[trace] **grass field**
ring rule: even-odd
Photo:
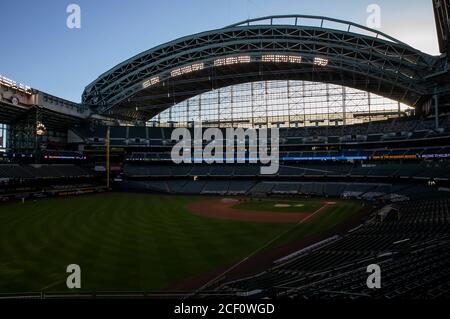
[[[295,200],[273,199],[253,199],[248,201],[237,204],[232,208],[239,209],[258,211],[286,212],[313,212],[321,208],[324,204],[324,199],[307,199]]]
[[[275,246],[329,230],[351,217],[361,207],[361,203],[352,201],[341,202],[306,224],[296,226],[285,224],[268,224],[232,221],[201,217],[189,213],[185,206],[199,197],[156,196],[122,193],[92,195],[3,204],[0,205],[0,292],[66,291],[66,266],[74,263],[80,265],[82,277],[82,291],[100,291],[155,290],[162,289],[182,279],[237,262],[288,229],[292,230],[270,246]]]

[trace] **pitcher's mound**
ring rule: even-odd
[[[275,204],[274,207],[281,208],[287,208],[292,206],[289,204]]]

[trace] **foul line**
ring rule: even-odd
[[[204,289],[212,284],[229,272],[237,267],[262,250],[269,246],[274,242],[280,238],[293,230],[304,222],[320,212],[331,204],[326,204],[312,213],[308,215],[302,219],[292,227],[282,232],[269,241],[265,244],[254,251],[240,261],[223,272],[209,281],[198,289],[184,298],[188,298],[196,294],[200,291]]]

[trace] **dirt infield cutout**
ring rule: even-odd
[[[232,208],[238,203],[242,202],[242,200],[231,198],[223,198],[221,199],[216,198],[212,199],[206,199],[195,202],[188,205],[188,211],[193,214],[205,217],[229,220],[272,223],[297,223],[307,218],[315,212],[282,212],[258,211]],[[326,210],[327,206],[335,204],[337,202],[324,202],[319,211]],[[276,207],[287,208],[292,206],[289,204],[284,204],[280,203],[275,205],[284,205]],[[302,206],[293,206],[296,207],[301,207],[305,205],[299,204],[297,204]]]

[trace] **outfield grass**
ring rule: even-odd
[[[119,193],[82,196],[4,204],[0,204],[0,292],[65,291],[66,266],[74,263],[80,265],[82,274],[82,290],[97,291],[157,290],[162,289],[180,280],[233,263],[248,255],[281,233],[292,230],[270,246],[279,245],[330,229],[349,218],[361,205],[355,202],[344,202],[311,222],[292,229],[293,225],[254,223],[222,220],[202,217],[188,213],[185,205],[200,198],[191,197],[159,196]]]
[[[304,212],[314,212],[323,206],[324,206],[324,199],[306,199],[296,200],[274,199],[252,199],[233,206],[233,208],[237,209],[259,211],[284,212],[297,212],[295,213]],[[288,205],[288,207],[277,207],[277,205]]]

